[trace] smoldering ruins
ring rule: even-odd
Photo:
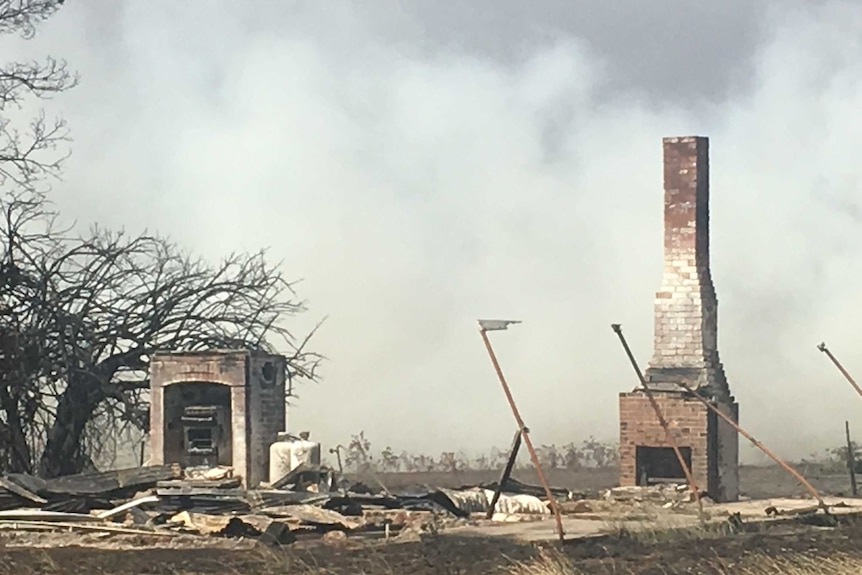
[[[280,355],[227,350],[221,351],[184,353],[179,352],[154,355],[151,362],[150,429],[150,461],[154,464],[177,463],[185,467],[230,467],[247,487],[255,487],[269,479],[270,447],[286,429],[286,358]]]
[[[291,431],[286,400],[291,394],[287,358],[274,352],[212,349],[208,351],[163,350],[150,358],[149,459],[142,467],[44,479],[20,473],[0,477],[0,525],[27,546],[26,532],[66,530],[102,533],[112,537],[197,538],[197,545],[216,545],[225,540],[286,546],[304,540],[404,543],[439,533],[543,541],[555,538],[584,540],[607,535],[614,520],[626,523],[626,530],[653,528],[665,520],[686,528],[742,530],[742,525],[821,513],[823,517],[855,516],[862,504],[831,488],[826,495],[775,455],[769,455],[804,487],[806,497],[756,499],[746,496],[739,465],[740,434],[758,444],[740,425],[739,410],[718,351],[718,301],[710,270],[710,192],[709,139],[697,136],[664,138],[664,268],[654,307],[654,347],[638,388],[619,393],[619,473],[617,485],[588,481],[590,469],[569,485],[549,485],[536,458],[536,476],[512,469],[522,440],[529,444],[530,429],[520,418],[485,332],[505,329],[513,320],[480,321],[480,331],[518,421],[508,464],[495,476],[471,482],[455,471],[432,485],[420,474],[346,473],[342,466],[342,445],[330,447],[337,466],[327,464],[320,455],[327,451],[306,432]]]

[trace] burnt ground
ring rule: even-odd
[[[108,574],[195,575],[237,573],[273,574],[278,573],[345,575],[408,573],[412,575],[462,574],[479,575],[511,572],[516,563],[534,559],[541,552],[539,547],[498,538],[461,537],[435,535],[418,542],[385,544],[353,543],[298,545],[279,551],[260,550],[170,549],[112,550],[71,547],[36,550],[8,548],[0,556],[0,575],[27,575],[35,573],[56,573],[81,575]],[[770,560],[802,558],[807,562],[824,558],[843,556],[862,563],[862,520],[856,518],[830,529],[797,524],[780,524],[767,529],[761,526],[730,536],[691,535],[691,531],[633,536],[616,534],[596,539],[567,542],[564,554],[578,573],[593,574],[627,573],[636,575],[689,573],[710,574],[753,573],[740,569],[760,566],[764,573],[780,572]],[[541,575],[565,575],[566,571],[544,571]],[[545,543],[544,549],[551,550],[555,546]]]
[[[766,499],[772,497],[788,497],[807,496],[808,492],[791,476],[779,466],[740,466],[740,487],[742,495],[754,499]],[[499,478],[499,471],[466,471],[453,473],[438,472],[420,473],[378,473],[378,477],[389,489],[396,490],[404,487],[422,485],[452,488],[494,482]],[[618,485],[618,472],[616,468],[572,470],[544,470],[548,481],[554,487],[566,488],[576,493],[595,494],[601,490]],[[795,465],[795,467],[824,495],[849,495],[850,484],[848,474],[836,474],[818,465]],[[531,469],[520,469],[513,472],[513,477],[525,483],[539,484],[535,471]],[[370,486],[375,486],[374,477],[368,476],[359,478]]]
[[[350,536],[343,542],[304,541],[277,551],[259,548],[156,548],[125,550],[72,546],[35,549],[9,546],[0,550],[0,574],[30,575],[34,573],[188,575],[250,573],[266,575],[270,573],[369,574],[408,574],[412,575],[510,573],[518,562],[535,560],[542,547],[499,537],[464,536],[444,533],[424,536],[421,541],[390,543],[360,541]],[[862,519],[847,515],[838,526],[825,527],[795,522],[747,525],[742,533],[705,533],[699,530],[660,530],[634,534],[619,532],[598,538],[569,541],[563,551],[577,571],[532,571],[535,575],[594,574],[626,573],[635,574],[714,573],[718,574],[796,572],[768,566],[771,559],[803,558],[807,561],[818,558],[844,556],[862,564]],[[758,498],[801,495],[805,492],[778,468],[747,468],[741,471],[742,489],[748,496]],[[462,486],[495,479],[496,473],[473,472],[456,474],[386,474],[379,477],[391,489],[409,485]],[[594,492],[616,484],[615,470],[557,471],[549,473],[551,484],[579,491]],[[809,469],[807,475],[823,493],[844,493],[849,482],[841,476],[826,476]],[[517,477],[523,481],[535,482],[534,473],[522,470]],[[847,571],[805,571],[813,573],[847,573]],[[753,563],[760,564],[759,570],[750,570]]]

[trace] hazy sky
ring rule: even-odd
[[[76,138],[65,181],[54,195],[69,218],[119,227],[160,230],[207,257],[270,245],[312,307],[301,328],[329,315],[315,347],[330,358],[321,384],[304,386],[290,418],[293,431],[308,429],[328,446],[364,429],[374,446],[434,452],[506,445],[515,426],[475,328],[476,317],[517,318],[525,323],[493,340],[537,444],[618,436],[617,394],[637,383],[609,324],[620,321],[638,358],[644,365],[652,354],[653,298],[661,280],[662,208],[661,136],[698,134],[711,137],[713,274],[720,301],[720,352],[746,428],[782,453],[794,457],[843,442],[843,420],[850,419],[862,439],[862,402],[814,345],[824,339],[848,368],[862,378],[857,315],[862,307],[862,207],[858,166],[862,131],[862,2],[840,1],[539,0],[529,3],[499,0],[393,2],[70,1],[31,43],[4,39],[3,58],[61,55],[81,72],[81,86],[52,104],[68,118]]]

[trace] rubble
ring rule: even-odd
[[[677,484],[668,483],[648,486],[628,486],[616,487],[605,490],[599,496],[606,501],[627,502],[648,502],[670,507],[680,504],[694,502],[694,495],[686,484]],[[701,501],[707,501],[707,497],[701,493]]]
[[[495,506],[495,512],[511,515],[516,514],[522,514],[549,515],[551,512],[548,506],[539,498],[533,495],[518,493],[512,494],[501,494]],[[475,488],[463,488],[459,490],[440,490],[461,510],[466,513],[487,513],[490,508],[490,503],[494,494],[494,490],[477,487]]]
[[[262,513],[271,517],[285,517],[304,524],[321,527],[340,527],[347,530],[354,530],[363,527],[365,524],[363,517],[348,517],[334,511],[309,505],[295,505],[264,509]]]
[[[24,474],[11,474],[4,477],[0,488],[0,511],[35,506],[47,511],[54,511],[86,513],[95,508],[108,509],[115,507],[112,501],[130,498],[140,491],[152,487],[159,481],[182,478],[182,471],[178,465],[157,466],[125,469],[96,473],[87,473],[47,480]]]
[[[485,485],[448,489],[423,486],[402,490],[375,490],[361,484],[353,484],[329,468],[308,465],[286,481],[273,482],[283,488],[244,489],[242,479],[229,468],[179,470],[172,466],[155,466],[45,480],[28,476],[10,475],[0,480],[0,532],[4,540],[33,540],[46,534],[69,541],[99,541],[98,545],[149,545],[163,547],[283,546],[301,542],[353,547],[369,540],[401,542],[417,541],[439,532],[515,534],[525,538],[546,538],[552,529],[546,523],[552,515],[547,501],[535,495],[535,487],[514,482],[506,485],[488,518],[494,491]],[[553,490],[567,496],[557,501],[572,534],[603,533],[619,524],[634,529],[646,522],[696,524],[691,494],[684,484],[662,484],[645,487],[619,487],[605,490],[597,497],[575,499],[567,490]],[[704,499],[711,506],[708,521],[753,520],[766,514],[771,519],[812,512],[811,501],[774,500],[720,504]],[[842,511],[843,502],[829,503],[837,511]]]
[[[560,506],[561,513],[565,515],[591,513],[594,511],[593,507],[587,500],[579,500],[575,501],[570,501],[562,503]]]
[[[47,480],[19,473],[0,477],[0,530],[33,531],[70,530],[99,533],[172,537],[217,537],[254,540],[265,545],[285,545],[310,536],[337,544],[349,533],[403,539],[435,530],[476,523],[474,517],[488,513],[495,486],[474,486],[455,490],[426,488],[393,493],[384,488],[376,491],[363,484],[352,485],[329,467],[303,464],[269,486],[265,484],[258,489],[244,489],[242,479],[228,466],[182,469],[177,465],[161,465],[68,476]],[[492,522],[513,522],[545,518],[551,513],[546,502],[536,496],[536,488],[512,481],[496,503]],[[569,497],[567,490],[555,490]]]

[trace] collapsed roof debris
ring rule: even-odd
[[[185,534],[208,536],[251,538],[265,544],[290,544],[301,538],[320,536],[332,531],[350,532],[360,534],[394,536],[406,528],[411,532],[422,532],[435,522],[470,524],[472,514],[487,513],[493,492],[488,486],[472,486],[455,490],[426,488],[395,493],[371,490],[362,483],[352,484],[330,467],[304,463],[270,485],[262,484],[258,489],[242,489],[242,480],[230,467],[192,468],[181,469],[178,465],[163,465],[75,475],[46,480],[23,474],[13,474],[0,478],[0,529],[27,531],[64,530],[169,537]],[[547,503],[534,495],[540,488],[511,481],[504,486],[504,494],[496,504],[495,521],[510,521],[517,515],[547,516],[551,513]],[[567,490],[554,490],[556,494],[569,497]]]

